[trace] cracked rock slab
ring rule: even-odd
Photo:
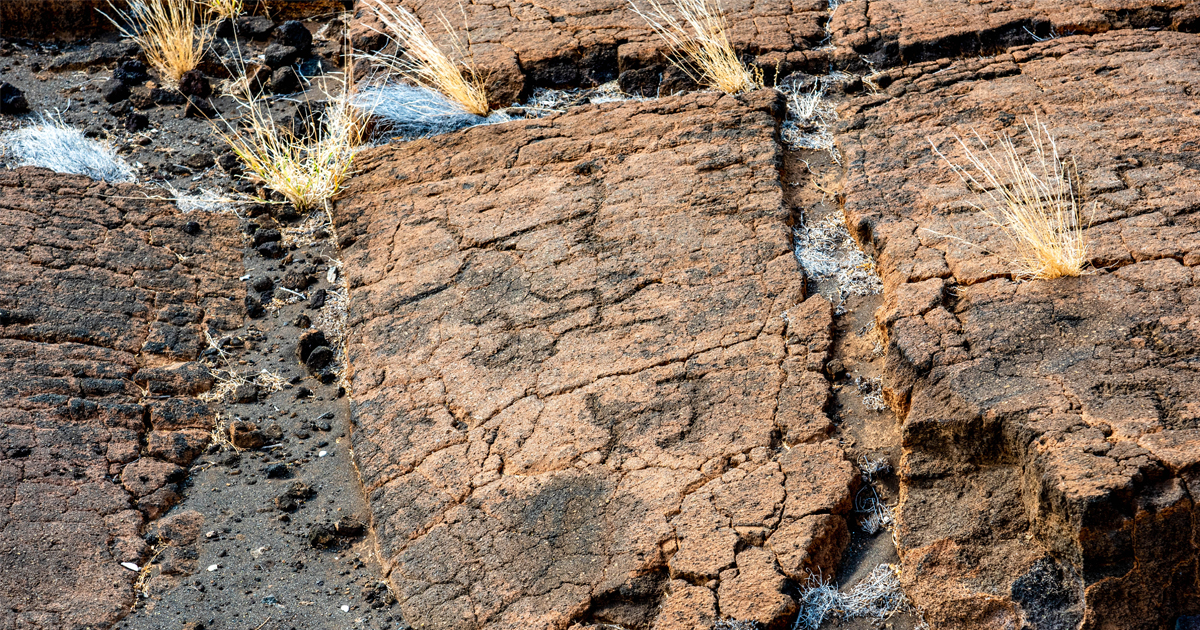
[[[664,94],[695,87],[683,74],[667,62],[668,47],[623,0],[594,0],[529,4],[479,0],[463,3],[447,0],[413,3],[387,0],[389,5],[403,7],[414,12],[435,38],[450,44],[438,16],[445,14],[455,29],[469,31],[475,69],[488,78],[494,107],[504,107],[535,87],[588,87],[619,79],[624,90],[655,97],[661,84]],[[739,53],[748,55],[768,75],[768,84],[778,70],[780,77],[798,69],[820,74],[828,70],[829,50],[818,49],[828,36],[824,28],[829,17],[827,0],[726,0],[721,3],[729,26],[730,40]],[[386,30],[370,10],[359,9],[352,25],[356,47],[365,50],[380,50],[385,40],[378,32]],[[638,2],[642,10],[652,14],[648,2]]]
[[[134,599],[133,574],[119,563],[142,564],[148,550],[140,534],[146,521],[162,515],[178,498],[178,485],[213,425],[207,407],[190,396],[211,386],[212,378],[195,364],[205,326],[224,330],[241,324],[238,250],[232,221],[223,215],[183,214],[167,203],[133,198],[145,194],[134,186],[113,186],[33,168],[0,171],[0,366],[0,610],[0,629],[104,627],[125,615]],[[201,226],[194,236],[182,229],[189,220]]]
[[[848,222],[877,254],[887,296],[877,319],[890,335],[884,393],[903,421],[904,458],[898,532],[906,589],[934,626],[949,628],[1035,627],[1160,628],[1200,606],[1196,517],[1200,373],[1200,183],[1198,103],[1189,86],[1200,78],[1195,52],[1200,36],[1171,32],[1119,31],[1093,36],[1067,37],[1018,48],[992,58],[911,65],[881,94],[859,97],[842,112],[848,121],[838,139],[849,162],[846,205]],[[975,198],[930,148],[930,140],[957,159],[951,133],[1007,134],[1027,144],[1021,118],[1036,116],[1049,127],[1061,150],[1077,161],[1090,217],[1092,271],[1082,277],[1013,283],[1010,244],[971,204]]]
[[[579,620],[669,628],[705,627],[714,617],[754,610],[754,619],[775,627],[796,609],[774,550],[785,549],[791,571],[835,570],[856,474],[829,433],[828,384],[821,374],[829,344],[832,306],[820,296],[804,300],[804,280],[792,255],[779,178],[778,95],[766,91],[737,98],[701,93],[653,102],[590,106],[545,119],[506,123],[364,152],[360,173],[334,212],[351,289],[349,349],[355,456],[369,499],[383,559],[408,622],[420,628],[563,628]],[[819,514],[822,527],[788,526]]]

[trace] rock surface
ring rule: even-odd
[[[476,69],[492,78],[492,89],[509,100],[497,97],[498,105],[506,106],[521,93],[536,87],[590,86],[621,78],[624,87],[632,83],[645,84],[648,95],[653,96],[661,82],[665,93],[674,92],[682,74],[665,62],[669,50],[624,0],[596,0],[534,4],[514,4],[481,0],[461,4],[466,12],[465,27],[470,33]],[[828,50],[816,50],[828,36],[824,28],[829,16],[827,0],[728,0],[722,3],[728,21],[730,38],[736,49],[762,68],[769,82],[778,70],[781,76],[793,71],[826,72],[829,61]],[[449,43],[438,20],[439,13],[445,14],[456,29],[465,28],[459,3],[445,0],[417,3],[397,3],[414,12],[436,38]],[[378,32],[385,30],[372,12],[360,6],[352,28],[357,48],[373,50],[383,47],[384,39]],[[642,11],[649,11],[649,3],[639,2]],[[635,76],[649,72],[649,79]]]
[[[371,503],[380,552],[408,623],[421,628],[564,628],[577,620],[674,629],[709,627],[715,616],[739,615],[779,628],[795,610],[786,575],[833,569],[846,542],[844,520],[858,476],[829,434],[828,384],[822,372],[830,344],[831,306],[823,297],[804,299],[804,279],[792,254],[779,177],[778,96],[766,90],[737,99],[709,94],[583,108],[546,119],[506,123],[365,152],[358,176],[334,212],[351,290],[349,350],[355,456]]]
[[[134,186],[112,186],[32,168],[0,173],[0,317],[0,609],[0,628],[65,628],[106,626],[125,614],[132,602],[134,573],[119,563],[142,564],[148,550],[140,528],[174,504],[186,466],[207,440],[213,422],[207,406],[191,397],[211,386],[212,377],[192,361],[202,349],[204,328],[227,329],[240,325],[237,243],[228,217],[198,213],[184,216],[167,203],[132,199],[142,192]],[[194,236],[181,229],[188,220],[201,227]]]
[[[1116,31],[1102,35],[1066,37],[1018,48],[992,58],[919,64],[891,72],[887,92],[859,97],[844,108],[839,143],[849,164],[845,208],[849,223],[877,255],[887,297],[876,318],[889,334],[885,396],[903,421],[905,453],[898,534],[906,589],[936,628],[1164,628],[1200,607],[1198,523],[1200,347],[1200,106],[1189,86],[1200,80],[1199,36],[1169,32]],[[930,148],[931,141],[961,161],[951,134],[1008,134],[1027,147],[1022,117],[1047,123],[1060,149],[1078,161],[1090,220],[1092,272],[1080,278],[1013,283],[1010,244],[972,205],[975,198]]]
[[[830,26],[837,64],[842,67],[863,69],[863,62],[886,66],[989,53],[1057,36],[1100,33],[1116,29],[1169,29],[1194,32],[1200,28],[1200,5],[1188,0],[992,0],[981,2],[970,0],[873,0],[869,2],[844,2],[834,14]]]

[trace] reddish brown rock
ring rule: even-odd
[[[423,628],[564,628],[577,620],[616,623],[626,627],[704,627],[717,612],[780,625],[796,607],[772,548],[825,565],[845,543],[835,535],[786,526],[816,513],[837,533],[857,478],[836,442],[826,439],[828,386],[823,377],[833,313],[823,297],[804,298],[804,282],[791,251],[778,171],[778,96],[764,92],[737,98],[708,94],[587,107],[551,118],[494,125],[364,152],[356,180],[334,210],[351,289],[349,351],[355,455],[371,504],[380,548],[406,619]]]
[[[176,487],[212,425],[212,415],[187,397],[211,385],[212,379],[188,360],[197,358],[202,327],[231,328],[240,325],[239,298],[240,249],[231,219],[218,215],[183,215],[168,204],[143,200],[144,192],[132,186],[112,187],[80,177],[58,175],[39,169],[0,170],[0,333],[0,603],[2,628],[104,627],[125,615],[133,601],[132,574],[120,562],[142,563],[147,548],[139,530],[147,518],[160,516],[177,498]],[[181,228],[189,220],[203,226],[196,236]]]
[[[830,25],[837,63],[850,67],[861,66],[864,60],[879,67],[985,54],[1058,36],[1099,33],[1117,29],[1170,29],[1195,32],[1200,26],[1200,8],[1188,0],[1000,0],[985,2],[966,0],[874,0],[870,2],[844,2],[835,12]]]
[[[1192,157],[1200,143],[1200,111],[1186,86],[1200,78],[1195,52],[1200,36],[1168,32],[1116,31],[1100,35],[1057,38],[990,58],[909,65],[882,93],[858,98],[841,111],[846,122],[838,139],[849,164],[845,206],[848,222],[878,258],[887,298],[878,319],[889,331],[885,394],[903,421],[904,456],[898,533],[906,589],[934,626],[946,628],[1038,627],[1164,628],[1200,608],[1194,479],[1200,452],[1195,447],[1200,336],[1195,250],[1200,249],[1200,168]],[[1079,278],[1013,283],[1010,243],[970,206],[974,198],[929,147],[930,139],[956,159],[951,133],[1004,133],[1026,142],[1021,117],[1047,123],[1061,150],[1077,161],[1092,221],[1092,271]]]
[[[442,44],[449,44],[437,16],[445,14],[455,29],[468,28],[472,45],[480,51],[472,58],[477,70],[492,79],[494,105],[506,106],[521,93],[536,87],[591,86],[621,78],[623,88],[655,95],[661,83],[666,94],[688,84],[677,70],[666,63],[667,47],[629,7],[625,0],[596,0],[513,6],[481,0],[462,4],[466,17],[465,22],[458,2],[440,1],[398,4],[415,13]],[[777,71],[782,76],[796,70],[824,73],[829,63],[828,50],[815,50],[827,36],[824,29],[829,13],[826,0],[792,0],[784,3],[761,0],[727,0],[722,3],[730,25],[729,35],[737,51],[753,57],[771,81]],[[372,12],[360,7],[353,25],[354,42],[361,49],[377,50],[385,41],[378,31],[384,30]],[[639,6],[648,11],[649,5],[642,1]]]

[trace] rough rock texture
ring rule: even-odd
[[[1200,28],[1200,5],[1190,0],[872,0],[868,2],[845,2],[835,11],[830,23],[837,65],[862,68],[862,61],[885,66],[988,53],[1016,45],[1031,44],[1040,39],[1063,35],[1097,33],[1126,28],[1160,28],[1195,32]]]
[[[395,3],[415,12],[436,38],[445,37],[437,16],[443,12],[457,30],[465,26],[459,4],[464,7],[477,70],[492,75],[493,89],[511,98],[532,87],[589,86],[620,78],[625,88],[635,87],[654,94],[661,81],[665,92],[674,91],[683,74],[666,64],[664,44],[629,7],[627,0],[588,0],[584,2],[517,3],[480,0],[464,3],[446,0]],[[827,71],[829,50],[815,50],[828,36],[824,28],[829,16],[827,0],[727,0],[722,3],[730,26],[730,37],[736,49],[764,69],[768,83],[778,69],[781,75],[796,70]],[[359,49],[378,49],[384,41],[375,29],[384,30],[372,12],[360,7],[353,25],[354,40]],[[639,6],[647,11],[649,4],[640,1]]]
[[[887,296],[877,318],[890,334],[884,392],[903,421],[905,452],[898,536],[907,590],[937,628],[1165,628],[1200,607],[1196,565],[1200,555],[1200,467],[1200,153],[1200,102],[1191,90],[1200,79],[1199,36],[1169,32],[1116,31],[1102,35],[1066,37],[1017,49],[993,58],[921,64],[893,72],[886,93],[862,96],[844,108],[839,142],[849,163],[845,211],[859,238],[876,252]],[[975,198],[931,151],[929,137],[953,158],[962,158],[950,135],[1010,133],[1026,146],[1022,116],[1047,122],[1061,149],[1077,159],[1092,220],[1092,273],[1079,278],[1013,283],[1005,255],[1012,247],[971,205]]]
[[[108,0],[5,0],[0,3],[0,36],[34,38],[68,39],[100,32],[115,30],[111,22],[97,11],[104,11],[115,17]],[[267,12],[273,19],[280,20],[293,19],[347,10],[350,6],[346,0],[257,0],[245,3],[249,9],[261,12],[264,5]],[[113,2],[118,7],[124,7],[124,2]]]
[[[182,215],[169,204],[129,198],[145,194],[135,186],[112,186],[32,168],[0,172],[0,337],[0,593],[0,629],[101,627],[124,615],[133,600],[133,574],[121,562],[140,564],[147,549],[140,535],[143,523],[162,514],[175,500],[185,467],[207,440],[213,420],[206,406],[190,397],[212,385],[208,372],[192,362],[203,347],[203,328],[232,329],[241,324],[238,244],[228,217],[200,214]],[[182,230],[188,220],[200,224],[196,236]]]
[[[653,102],[590,106],[551,118],[488,126],[364,153],[359,176],[335,211],[351,292],[348,356],[351,365],[355,455],[371,504],[380,550],[408,622],[422,628],[564,628],[577,619],[648,628],[708,628],[715,616],[734,615],[778,627],[796,609],[786,587],[789,577],[833,568],[846,542],[844,521],[857,475],[829,434],[828,385],[822,373],[830,344],[831,306],[821,297],[804,300],[804,279],[791,252],[778,172],[778,96],[766,91],[737,99],[705,93]]]

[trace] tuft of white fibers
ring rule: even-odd
[[[856,378],[854,382],[859,392],[862,396],[863,405],[868,409],[874,411],[885,411],[888,407],[883,397],[883,386],[881,377],[876,376],[865,380],[862,376]]]
[[[83,175],[99,181],[113,182],[133,182],[135,177],[131,167],[119,157],[111,147],[85,137],[80,130],[66,125],[63,121],[52,116],[42,116],[40,123],[8,132],[0,136],[0,144],[17,166],[32,166],[46,168],[59,173]]]
[[[388,84],[364,88],[353,97],[352,105],[372,116],[381,130],[376,139],[414,139],[439,135],[482,124],[492,124],[514,120],[508,113],[496,111],[485,117],[467,112],[463,106],[434,90],[403,84]]]
[[[167,189],[172,194],[171,198],[181,212],[186,213],[194,211],[207,212],[214,212],[229,211],[236,214],[232,200],[219,194],[211,189],[199,188],[190,192],[181,192],[168,184]]]
[[[833,83],[842,80],[838,77],[815,80],[807,91],[802,87],[794,85],[783,85],[778,88],[787,98],[787,114],[781,128],[781,138],[791,149],[805,149],[827,151],[835,162],[841,164],[840,155],[836,147],[832,131],[833,124],[839,119],[831,103],[825,98],[826,92],[825,83]]]
[[[833,279],[836,283],[836,305],[838,314],[843,314],[845,299],[851,295],[864,296],[879,294],[882,290],[882,283],[876,271],[874,262],[858,246],[850,234],[841,213],[833,212],[820,221],[810,225],[805,222],[803,217],[793,229],[794,253],[800,265],[811,280],[818,282]]]
[[[645,97],[628,94],[622,91],[618,82],[614,80],[589,89],[566,89],[536,88],[524,106],[510,108],[524,111],[527,117],[534,118],[565,111],[570,108],[584,105],[631,101],[639,102],[649,100]]]
[[[848,591],[839,591],[834,583],[819,576],[812,576],[802,588],[799,599],[801,609],[792,630],[817,630],[826,620],[834,618],[845,620],[856,618],[886,619],[895,613],[913,608],[899,585],[899,566],[888,564],[880,564],[870,574],[855,584]]]

